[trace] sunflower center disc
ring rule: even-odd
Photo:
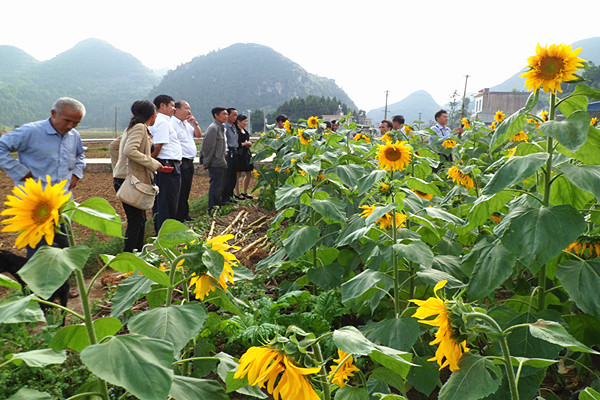
[[[545,79],[550,80],[555,79],[558,74],[561,70],[563,65],[563,61],[561,58],[553,57],[548,57],[541,60],[540,69],[540,75]]]
[[[40,225],[41,224],[45,222],[46,222],[50,215],[50,209],[51,209],[50,205],[46,202],[43,202],[38,204],[35,208],[32,213],[32,218],[36,224]]]
[[[388,149],[386,152],[386,158],[391,161],[396,161],[402,158],[402,153],[399,151],[395,149]]]

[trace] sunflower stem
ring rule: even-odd
[[[542,207],[548,207],[552,180],[552,170],[553,148],[553,138],[548,135],[546,148],[548,156],[544,170],[544,194],[542,202]],[[538,310],[543,310],[545,306],[546,284],[546,265],[544,264],[538,273],[538,285],[539,289],[538,300]],[[556,94],[552,92],[550,100],[549,121],[555,120],[556,108]]]
[[[399,280],[400,280],[398,264],[398,257],[395,251],[393,253],[394,286],[394,307],[396,318],[399,318],[400,312],[400,295]],[[392,214],[393,241],[394,246],[397,242],[397,234],[396,213],[395,209]],[[414,280],[410,279],[409,283],[412,293],[414,289]],[[412,276],[412,272],[410,275]]]
[[[330,389],[328,382],[322,353],[321,348],[317,341],[313,346],[312,345],[315,359],[321,368],[318,374],[322,389],[323,393],[323,400],[331,400],[331,396]]]
[[[173,285],[176,268],[177,265],[180,260],[185,258],[185,254],[182,254],[178,256],[171,262],[171,267],[169,273],[169,279],[170,285],[167,289],[166,300],[166,307],[170,306],[172,302],[172,294],[174,289],[174,285]]]
[[[75,274],[82,305],[84,321],[89,340],[91,345],[97,344],[97,337],[94,329],[89,300],[89,293],[87,292],[83,273],[81,269],[75,269]],[[66,223],[65,224],[70,247],[75,246],[75,239],[71,220],[65,218]],[[109,399],[107,384],[103,379],[97,377],[97,379],[102,397],[107,400]]]

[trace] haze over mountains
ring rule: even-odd
[[[99,39],[87,39],[50,60],[41,62],[14,46],[0,46],[0,125],[13,126],[36,120],[47,118],[53,101],[60,96],[74,97],[82,101],[87,109],[87,114],[80,127],[112,129],[116,106],[118,115],[117,125],[120,130],[128,123],[130,116],[130,107],[133,101],[143,98],[153,99],[156,94],[167,93],[178,99],[188,100],[199,122],[205,128],[212,120],[209,110],[216,105],[234,106],[241,111],[261,109],[269,112],[290,98],[311,95],[336,97],[352,108],[357,108],[348,95],[331,80],[311,74],[295,63],[268,47],[255,44],[236,44],[194,59],[168,72],[162,79],[134,57]]]

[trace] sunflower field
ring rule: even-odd
[[[492,126],[464,119],[462,134],[440,142],[433,131],[407,126],[378,138],[344,117],[339,132],[328,131],[316,116],[264,132],[253,161],[273,160],[257,170],[259,202],[277,211],[268,233],[271,252],[256,265],[240,265],[228,235],[212,237],[169,219],[141,253],[104,256],[104,267],[131,274],[116,290],[110,316],[92,320],[82,268],[91,250],[76,243],[72,222],[115,236],[121,236],[122,222],[105,200],[96,197],[79,204],[66,200],[60,183],[43,188],[31,180],[9,198],[4,228],[19,233],[18,245],[48,240],[58,222],[65,224],[72,247],[64,249],[42,247],[19,273],[33,293],[0,303],[0,325],[44,320],[39,306],[74,273],[85,309],[82,315],[66,309],[79,323],[59,328],[46,349],[10,354],[0,364],[0,370],[24,363],[35,368],[64,362],[67,354],[76,354],[93,377],[71,399],[104,399],[121,398],[158,399],[238,399],[258,398],[323,400],[490,399],[600,399],[600,130],[587,111],[588,102],[600,100],[600,90],[588,87],[575,73],[586,65],[568,45],[538,47],[524,76],[532,93],[524,108],[509,116],[499,111]],[[46,393],[15,387],[15,398],[51,398]],[[535,110],[542,91],[549,95],[547,111]],[[563,81],[578,84],[572,94],[560,96]],[[149,309],[133,314],[132,305],[143,298]],[[19,288],[16,282],[0,274],[0,285]]]

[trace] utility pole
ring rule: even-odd
[[[388,104],[388,96],[389,92],[387,89],[385,92],[386,96],[385,105],[384,115],[384,119],[387,120]]]
[[[461,121],[463,117],[464,119],[465,107],[465,102],[467,86],[467,82],[469,75],[465,75],[465,83],[463,97],[462,102],[461,117]]]

